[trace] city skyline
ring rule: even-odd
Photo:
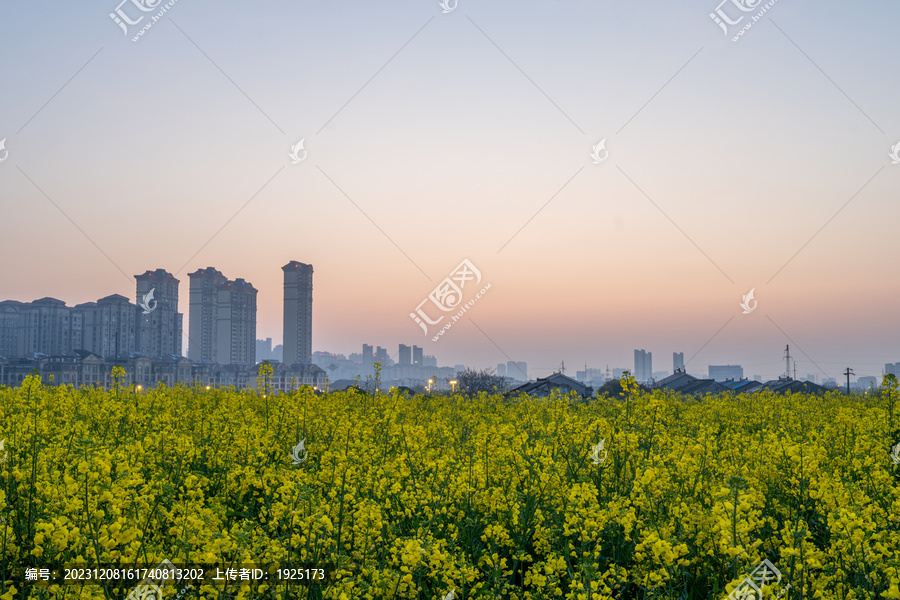
[[[173,331],[183,330],[183,314],[170,307],[177,305],[179,281],[162,268],[136,275],[135,305],[119,294],[112,294],[95,301],[70,306],[63,300],[47,296],[27,303],[10,299],[0,299],[0,348],[7,358],[23,356],[23,352],[10,351],[17,343],[9,334],[13,327],[3,319],[15,317],[14,310],[29,304],[55,318],[66,319],[67,326],[53,339],[37,338],[37,331],[46,336],[50,329],[35,329],[33,344],[47,349],[49,354],[85,349],[104,357],[117,356],[130,348],[149,357],[168,354],[164,349],[177,347],[176,340],[165,331],[164,322]],[[189,330],[183,347],[196,347],[193,357],[190,350],[180,355],[195,361],[252,364],[271,358],[273,338],[256,338],[256,289],[242,278],[231,281],[214,267],[207,267],[190,274],[189,301]],[[709,365],[704,372],[699,365],[686,369],[682,352],[673,352],[672,370],[653,371],[652,353],[642,349],[633,349],[634,363],[629,367],[587,367],[578,373],[576,379],[587,382],[620,377],[626,370],[640,382],[656,381],[678,370],[714,380],[751,378],[741,364]],[[349,358],[360,355],[362,365],[370,370],[374,363],[421,366],[423,355],[438,367],[433,355],[425,355],[422,347],[399,342],[397,352],[362,342],[362,353],[334,351],[327,349],[310,350],[309,359],[298,362],[316,363],[314,355],[327,354]],[[308,321],[312,316],[312,265],[291,261],[283,267],[285,313],[303,313]],[[494,372],[500,375],[514,374],[522,380],[528,379],[526,361],[511,361],[497,364]],[[790,367],[773,375],[752,374],[752,379],[765,381],[787,376],[799,378],[796,356],[789,356]],[[150,313],[139,314],[136,310],[146,304],[149,292],[159,288],[164,308],[151,319],[160,301],[152,298]],[[814,382],[837,381],[839,377],[826,374],[807,373],[802,379]],[[877,375],[900,372],[900,363],[886,362]],[[530,379],[565,371],[565,360]],[[312,348],[309,327],[304,331],[297,327],[298,340]],[[877,377],[861,372],[852,374],[853,381],[876,381]],[[267,356],[252,360],[241,359],[256,356],[261,344],[268,342]],[[297,287],[305,288],[306,300],[298,300]],[[124,320],[132,325],[131,330],[113,324]],[[142,343],[141,331],[156,331],[155,337],[145,333]],[[458,362],[454,366],[472,367],[472,363]],[[236,293],[242,300],[237,302],[231,300]],[[32,334],[23,333],[29,340]]]
[[[709,365],[741,365],[746,373],[773,379],[783,372],[782,349],[789,343],[800,374],[839,380],[846,366],[860,376],[880,376],[885,364],[900,361],[896,230],[900,168],[889,156],[900,140],[899,81],[891,76],[893,28],[900,6],[777,3],[735,43],[710,17],[718,3],[619,5],[523,2],[509,6],[461,1],[448,15],[435,3],[293,5],[276,1],[265,16],[257,7],[230,3],[211,8],[179,2],[135,43],[109,17],[116,4],[62,5],[50,11],[26,3],[2,8],[0,47],[9,56],[0,103],[0,212],[4,217],[0,298],[27,302],[51,296],[72,306],[118,295],[134,299],[134,273],[162,268],[181,281],[208,265],[252,283],[257,292],[256,337],[284,343],[283,278],[276,267],[296,258],[316,267],[311,350],[349,354],[368,341],[390,348],[413,343],[451,364],[491,367],[512,360],[528,362],[529,375],[544,377],[564,362],[573,369],[633,368],[633,350],[643,348],[668,370],[670,353],[683,352],[687,372],[702,372]],[[408,316],[463,259],[471,261],[491,289],[436,342]],[[190,295],[182,289],[176,312],[189,315]],[[179,346],[188,353],[188,325],[183,323]],[[18,25],[39,24],[41,36]]]

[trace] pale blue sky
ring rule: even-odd
[[[421,344],[443,364],[494,365],[509,358],[528,361],[532,375],[545,375],[563,359],[569,367],[631,366],[634,347],[654,352],[654,370],[671,370],[671,352],[684,351],[690,372],[703,372],[710,363],[742,363],[747,375],[777,376],[785,343],[798,346],[798,375],[835,376],[848,365],[864,376],[900,359],[897,308],[900,168],[887,155],[900,138],[896,37],[900,16],[898,4],[779,1],[735,44],[708,18],[717,2],[460,2],[445,15],[436,2],[204,2],[180,0],[135,44],[108,18],[117,2],[0,4],[0,133],[10,157],[0,165],[0,254],[19,258],[0,262],[0,298],[28,300],[50,295],[74,304],[117,292],[133,298],[133,274],[164,267],[182,280],[182,306],[187,318],[187,272],[211,265],[260,289],[258,337],[281,338],[281,266],[295,259],[315,265],[314,349],[350,353],[366,342],[396,350],[397,342]],[[437,343],[424,336],[407,314],[465,257],[479,266],[491,292]],[[610,159],[595,166],[587,153],[605,137]],[[759,309],[745,316],[737,303],[754,287]],[[286,153],[304,137],[307,160],[293,166]]]

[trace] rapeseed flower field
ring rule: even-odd
[[[892,420],[896,389],[866,397],[753,394],[692,399],[658,391],[642,392],[627,378],[622,396],[582,402],[564,395],[546,398],[346,392],[318,393],[306,387],[290,394],[161,386],[143,391],[45,386],[34,376],[17,389],[0,387],[0,598],[125,598],[131,589],[98,585],[36,585],[22,580],[21,569],[60,564],[94,564],[301,563],[329,565],[330,577],[323,585],[276,583],[195,586],[180,597],[224,598],[433,599],[602,600],[613,598],[725,599],[764,559],[779,569],[779,581],[761,587],[763,597],[849,599],[900,598],[900,467],[890,453],[898,434]],[[178,592],[166,586],[166,599]]]

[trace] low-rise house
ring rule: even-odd
[[[593,394],[593,388],[561,373],[555,373],[545,378],[540,378],[533,382],[529,382],[521,385],[511,390],[507,394],[527,394],[531,396],[543,397],[550,396],[554,390],[563,395],[568,395],[574,392],[583,399],[590,399]]]

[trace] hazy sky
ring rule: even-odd
[[[109,16],[118,0],[71,3],[4,3],[0,9],[0,136],[9,155],[0,167],[0,299],[60,298],[71,305],[117,292],[134,299],[134,274],[162,267],[181,279],[181,304],[187,333],[188,272],[210,265],[259,289],[258,337],[282,341],[282,266],[293,259],[315,265],[313,350],[354,353],[364,341],[396,352],[398,342],[421,345],[441,363],[491,366],[509,359],[528,361],[531,376],[545,376],[564,360],[569,372],[582,367],[632,367],[635,347],[653,352],[653,370],[672,370],[672,351],[684,351],[689,372],[705,373],[708,364],[743,364],[746,376],[776,377],[783,369],[783,347],[790,343],[801,375],[836,376],[848,365],[859,375],[879,375],[885,362],[900,361],[898,242],[900,169],[888,155],[900,139],[900,78],[896,77],[899,4],[778,1],[735,43],[730,38],[765,5],[744,13],[730,0],[720,10],[732,20],[745,16],[727,37],[709,16],[718,2],[460,1],[448,14],[433,0],[378,2],[217,2],[179,0],[135,43],[130,38],[164,6],[142,13],[131,0],[119,7],[131,20],[147,15],[125,35]],[[492,288],[436,343],[408,315],[464,258],[475,264]],[[589,152],[604,138],[609,158],[595,165]],[[738,305],[752,287],[759,305],[748,315]],[[295,165],[287,153],[303,138],[307,158]]]

